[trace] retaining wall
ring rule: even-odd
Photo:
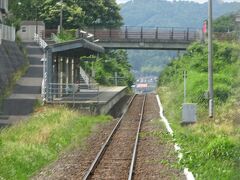
[[[107,102],[103,104],[100,104],[97,108],[97,109],[96,113],[99,114],[107,114],[114,105],[122,98],[126,95],[127,95],[128,89],[127,91],[127,86],[126,88],[119,92]]]
[[[23,53],[22,52],[16,43],[14,42],[2,40],[2,44],[0,46],[0,94],[2,94],[4,89],[10,82],[12,74],[18,70],[19,68],[23,66],[24,62],[25,62]]]

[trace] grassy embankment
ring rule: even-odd
[[[85,116],[76,111],[63,107],[43,107],[38,110],[27,122],[23,122],[12,127],[0,131],[0,154],[1,158],[0,165],[0,179],[27,179],[40,169],[58,158],[60,154],[69,149],[76,147],[83,146],[84,144],[84,139],[89,136],[96,124],[103,123],[111,120],[111,117],[107,116]]]
[[[159,85],[159,93],[164,106],[166,115],[170,122],[175,132],[176,139],[181,146],[185,158],[181,161],[181,165],[189,167],[197,179],[240,179],[240,118],[240,58],[239,56],[240,48],[239,44],[223,42],[214,42],[214,72],[215,108],[216,110],[214,119],[208,119],[208,101],[204,96],[208,86],[207,45],[196,43],[192,45],[184,56],[172,62],[160,76]],[[187,87],[188,93],[187,101],[190,103],[198,103],[198,122],[194,125],[183,127],[180,125],[181,117],[181,110],[183,99],[183,77],[182,73],[183,69],[188,71]]]

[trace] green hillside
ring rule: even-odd
[[[208,88],[208,71],[207,44],[196,43],[190,46],[186,54],[180,58],[172,62],[161,74],[159,82],[159,91],[165,108],[165,112],[174,129],[177,140],[183,148],[184,160],[181,162],[183,166],[188,167],[192,170],[197,179],[240,179],[239,171],[240,165],[240,145],[239,141],[240,137],[240,123],[239,119],[240,115],[239,103],[240,99],[240,62],[239,55],[240,47],[238,43],[218,42],[214,42],[214,73],[215,111],[215,119],[208,119],[208,101],[204,95]],[[180,126],[181,116],[181,110],[183,99],[183,77],[182,73],[183,69],[188,71],[187,86],[187,102],[192,103],[197,103],[198,109],[197,115],[198,119],[197,124],[188,127]]]
[[[173,2],[156,0],[135,0],[134,3],[130,2],[123,4],[121,8],[120,14],[122,15],[123,19],[125,25],[134,26],[148,26],[171,27],[188,27],[201,28],[204,20],[207,19],[208,13],[207,14],[208,7],[207,3],[201,4],[193,2],[183,1],[177,1]],[[170,62],[169,58],[176,57],[177,52],[161,51],[152,51],[150,52],[146,51],[142,51],[130,50],[129,53],[129,60],[134,70],[145,72],[146,68],[141,67],[146,67],[150,70],[152,70],[148,72],[155,74],[154,67],[161,67],[162,69]],[[214,1],[213,7],[214,18],[217,18],[223,15],[231,13],[240,9],[240,3],[235,2],[233,3],[224,3],[220,1]]]
[[[136,26],[148,26],[171,27],[193,27],[197,28],[202,27],[203,20],[207,19],[208,13],[208,3],[201,4],[193,2],[185,1],[176,1],[172,2],[159,0],[135,0],[134,3],[130,2],[123,4],[121,10],[121,14],[123,17],[125,25]],[[224,3],[219,0],[214,0],[213,6],[213,10],[214,18],[236,11],[240,9],[240,3],[236,2],[230,3]]]

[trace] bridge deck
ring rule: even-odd
[[[98,44],[105,48],[118,49],[154,49],[175,50],[185,50],[190,43],[197,40],[201,40],[201,34],[198,30],[190,28],[163,28],[155,27],[157,28],[143,27],[131,27],[125,26],[127,27],[115,28],[90,28],[86,31],[94,35],[94,39],[96,39]]]

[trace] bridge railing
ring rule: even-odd
[[[132,41],[162,41],[166,40],[167,41],[192,41],[199,40],[201,35],[197,29],[189,28],[171,28],[149,27],[142,27],[124,26],[126,27],[116,28],[106,28],[96,27],[88,28],[87,31],[88,32],[93,34],[95,39],[99,39],[101,41]]]

